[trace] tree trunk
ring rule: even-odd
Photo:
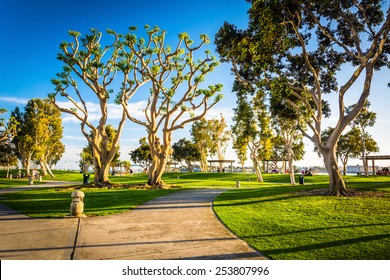
[[[43,160],[40,160],[39,163],[41,167],[42,175],[42,176],[46,176],[47,174],[47,172],[45,164],[44,165]]]
[[[365,145],[365,141],[364,136],[365,138],[365,133],[363,129],[362,134],[362,139],[361,137],[362,146],[362,156],[363,164],[365,175],[365,177],[369,177],[369,173],[368,166],[366,159]]]
[[[166,159],[164,160],[154,160],[149,171],[148,181],[148,185],[149,185],[155,188],[163,188],[167,185],[162,181],[162,176],[164,173],[164,172],[166,165],[167,160]]]
[[[257,181],[259,182],[263,182],[264,181],[262,175],[260,164],[260,161],[256,158],[252,158],[254,166],[255,172],[257,177]]]
[[[295,178],[293,163],[294,159],[294,151],[293,151],[291,142],[289,142],[287,146],[287,153],[289,169],[290,180],[290,184],[292,185],[296,185]]]
[[[169,157],[169,153],[170,141],[169,142],[170,135],[164,134],[164,145],[161,145],[159,137],[157,137],[155,133],[149,133],[148,138],[149,142],[152,162],[150,169],[149,168],[148,185],[149,185],[155,188],[166,188],[166,184],[162,180],[162,176],[164,173],[165,168]]]
[[[218,152],[218,160],[223,161],[224,159],[224,155],[222,153]],[[221,173],[224,168],[224,162],[220,162],[218,163],[219,165],[219,169]]]
[[[201,155],[200,166],[202,172],[206,172],[208,171],[207,156],[207,151],[203,150],[205,151],[201,151]]]
[[[94,170],[95,176],[94,182],[97,184],[109,184],[111,183],[108,177],[110,166],[110,164],[106,164],[102,163],[101,164],[100,166],[95,166]]]
[[[250,152],[250,156],[252,160],[254,167],[258,182],[262,182],[264,181],[262,176],[261,167],[260,161],[258,160],[257,155],[257,145],[253,144],[252,146],[249,146]]]
[[[94,155],[94,176],[95,174],[94,182],[97,184],[109,184],[111,183],[108,177],[110,166],[110,162],[105,158],[100,157],[99,154],[94,151],[93,153]]]
[[[47,172],[50,176],[51,178],[55,178],[55,176],[52,171],[50,166],[49,165],[45,160],[43,163],[43,164],[46,168]]]
[[[159,145],[151,146],[152,163],[149,169],[148,180],[148,185],[149,185],[155,188],[166,188],[166,184],[163,182],[162,177],[163,174],[168,160],[168,153],[167,149],[165,149],[158,144]]]
[[[26,157],[28,158],[23,158],[22,161],[23,168],[25,169],[26,173],[26,174],[28,177],[31,176],[30,167],[31,156]]]
[[[290,184],[292,185],[296,185],[295,178],[294,170],[293,165],[293,161],[294,160],[290,159],[288,161],[289,168]]]
[[[330,181],[330,185],[328,190],[325,195],[334,196],[348,196],[349,194],[345,186],[345,183],[339,170],[335,152],[336,148],[332,149],[323,148],[321,151],[322,154],[324,159],[324,163],[329,175]]]
[[[189,173],[193,172],[193,166],[191,162],[189,161],[185,161],[185,162],[187,166],[188,172],[191,172]]]
[[[348,160],[348,158],[343,159],[345,160],[341,159],[341,161],[343,165],[343,174],[345,177],[346,173],[346,168]]]
[[[251,157],[254,167],[257,178],[258,183],[259,182],[263,182],[263,179],[261,169],[260,162],[257,157],[256,154],[252,153],[251,152]]]

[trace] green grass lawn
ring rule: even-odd
[[[218,216],[234,233],[267,256],[273,259],[390,259],[390,176],[376,176],[368,178],[353,176],[346,176],[348,190],[356,190],[366,195],[347,197],[326,197],[310,193],[328,187],[329,181],[328,176],[320,175],[305,178],[305,185],[290,186],[288,174],[264,174],[265,183],[258,183],[254,174],[228,173],[167,173],[162,177],[166,183],[184,188],[226,188],[230,190],[218,196],[213,206]],[[121,187],[119,185],[144,185],[147,180],[146,174],[135,174],[131,176],[111,176],[110,180],[118,186],[111,189],[82,187],[85,194],[85,212],[88,216],[113,214],[129,210],[153,198],[173,192],[181,189],[157,190]],[[0,195],[1,202],[29,216],[39,218],[52,218],[63,217],[69,213],[71,187],[49,188]],[[82,175],[78,172],[68,172],[60,171],[55,173],[58,180],[82,182]],[[6,182],[9,186],[18,181],[1,178],[0,183]],[[235,189],[236,181],[240,181],[241,189]]]
[[[13,179],[10,179],[6,178],[6,170],[0,170],[0,189],[5,188],[13,187],[24,186],[28,185],[29,180],[27,177],[18,179],[16,179],[17,173],[18,172],[14,170],[9,173],[13,175]],[[38,180],[34,180],[34,184],[44,184],[44,182],[39,182]]]
[[[71,194],[74,188],[65,187],[63,188],[48,188],[4,194],[0,196],[0,202],[28,216],[36,218],[61,218],[70,213]],[[160,196],[168,194],[180,189],[161,190],[141,189],[117,188],[110,189],[98,188],[82,188],[81,190],[85,193],[84,204],[84,213],[88,216],[96,216],[114,214],[130,210],[141,204]]]
[[[309,191],[318,188],[328,187],[321,177],[314,176],[305,178],[312,185],[299,186],[295,187],[275,184],[253,189],[238,189],[220,194],[214,203],[214,209],[222,221],[238,236],[267,256],[274,259],[390,259],[390,195],[389,191],[390,183],[390,177],[379,177],[363,178],[355,176],[346,177],[348,188],[362,191],[372,191],[361,197],[326,197],[318,195],[308,195]],[[378,196],[373,196],[373,191],[384,191]],[[306,193],[299,192],[306,189]]]

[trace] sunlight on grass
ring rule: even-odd
[[[327,197],[311,194],[315,190],[329,188],[329,177],[321,174],[305,178],[305,184],[293,186],[289,184],[288,174],[264,174],[264,183],[256,182],[255,174],[229,173],[165,173],[163,179],[166,183],[187,189],[196,188],[224,188],[230,190],[217,197],[214,208],[218,216],[234,233],[264,254],[273,259],[390,259],[390,176],[375,176],[368,178],[357,176],[345,176],[347,188],[367,195],[352,197]],[[139,205],[157,197],[171,193],[181,189],[159,190],[122,187],[119,185],[132,186],[144,186],[147,180],[147,174],[136,174],[132,176],[110,176],[110,180],[116,185],[113,189],[82,187],[85,194],[85,212],[86,216],[108,215],[130,210]],[[74,189],[67,187],[60,188],[48,188],[1,195],[1,202],[18,211],[35,218],[60,218],[68,214],[71,200],[69,195]],[[82,174],[76,172],[62,172],[56,172],[57,180],[82,182]],[[240,181],[241,189],[235,189],[236,181]],[[7,183],[9,179],[1,178],[0,183]]]
[[[266,255],[274,259],[390,259],[390,216],[388,210],[390,206],[390,197],[388,192],[381,197],[331,197],[304,195],[296,191],[291,192],[291,188],[273,188],[246,189],[234,190],[221,194],[214,203],[214,208],[219,217],[233,232]],[[389,178],[374,178],[363,183],[356,177],[349,180],[349,185],[359,189],[374,190],[388,190]]]
[[[70,213],[71,193],[74,189],[70,188],[47,188],[6,194],[2,195],[2,203],[28,216],[36,218],[61,218]],[[88,216],[97,216],[114,214],[130,210],[141,204],[160,196],[172,193],[180,189],[164,190],[130,189],[126,188],[116,188],[112,189],[96,188],[82,188],[81,190],[85,193],[84,204],[84,213]]]

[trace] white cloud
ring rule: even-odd
[[[209,110],[206,116],[206,118],[219,118],[221,113],[223,117],[224,117],[227,124],[232,124],[232,118],[234,114],[233,109],[230,107],[222,107],[220,108],[213,108]]]
[[[28,99],[21,98],[5,97],[0,97],[0,101],[2,101],[10,103],[14,103],[19,104],[26,105],[28,101]]]
[[[134,142],[138,143],[139,142],[139,138],[128,138],[130,139],[125,138],[124,139],[120,139],[120,143],[127,142]]]
[[[88,121],[93,122],[98,121],[101,117],[100,104],[91,102],[86,102],[86,106],[88,111]],[[138,101],[140,102],[129,103],[128,108],[131,115],[137,118],[142,119],[145,117],[142,111],[146,106],[146,101]],[[111,120],[117,120],[121,119],[122,115],[122,107],[123,106],[111,103],[107,105],[108,119]],[[77,118],[72,115],[64,113],[62,118],[63,122],[80,122]],[[58,106],[69,109],[76,107],[71,102],[67,101],[68,102],[57,102]],[[80,105],[82,108],[81,104]]]
[[[83,136],[74,136],[66,135],[62,138],[66,139],[71,140],[86,141],[86,138]]]

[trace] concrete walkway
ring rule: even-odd
[[[0,259],[28,260],[41,259],[49,260],[68,259],[73,251],[77,229],[78,219],[32,219],[2,204],[0,199]],[[5,194],[13,192],[42,188],[61,186],[67,185],[80,184],[76,182],[52,181],[44,180],[45,184],[39,184],[20,186],[9,188],[4,188],[0,189],[0,194]]]
[[[2,206],[0,210],[0,259],[121,259],[125,260],[154,259],[265,259],[262,255],[234,235],[218,220],[212,209],[212,200],[224,190],[220,189],[202,189],[198,190],[181,191],[152,200],[134,210],[115,215],[82,219],[48,219],[42,220],[30,219]]]
[[[1,204],[0,205],[0,260],[69,260],[73,250],[77,227],[77,219],[32,219],[13,210]]]

